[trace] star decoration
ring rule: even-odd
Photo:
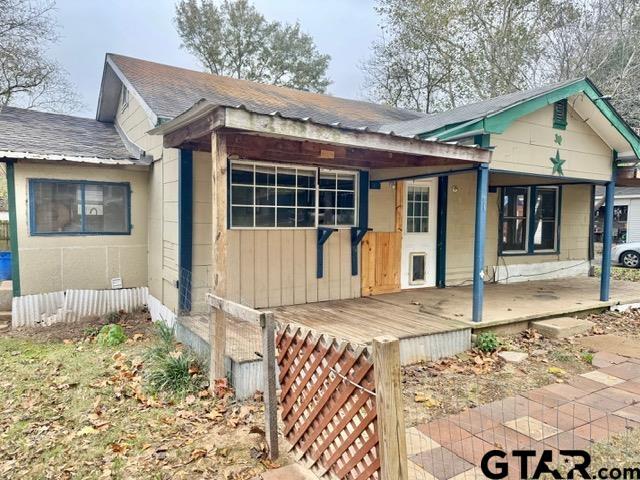
[[[554,140],[556,144],[561,145],[563,140],[562,136],[559,134],[555,134],[555,140]]]
[[[555,157],[550,157],[551,162],[553,163],[553,167],[552,174],[553,176],[556,172],[560,176],[564,176],[563,168],[562,167],[566,160],[562,160],[560,157],[559,149],[558,151],[557,149]]]

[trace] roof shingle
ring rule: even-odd
[[[0,111],[0,151],[28,153],[36,155],[53,155],[65,157],[77,157],[94,158],[108,160],[131,160],[132,156],[126,148],[121,138],[113,124],[100,122],[97,120],[12,107],[3,107]]]
[[[108,56],[158,117],[165,118],[174,118],[184,112],[201,99],[205,99],[214,104],[233,106],[243,105],[253,113],[270,114],[276,111],[287,117],[294,118],[310,118],[315,122],[327,124],[340,123],[347,127],[359,128],[366,127],[374,129],[384,124],[419,118],[425,115],[421,113],[368,102],[348,99],[238,79],[185,69],[109,53]]]

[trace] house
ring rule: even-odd
[[[54,116],[8,108],[0,114],[0,156],[7,164],[17,295],[110,287],[114,278],[125,288],[148,287],[148,303],[155,317],[207,311],[208,291],[253,308],[273,308],[281,318],[339,330],[345,336],[364,332],[362,338],[387,330],[409,340],[437,333],[460,332],[458,350],[468,344],[473,325],[519,322],[555,314],[636,301],[634,290],[616,282],[613,297],[606,257],[600,285],[587,277],[593,257],[592,223],[595,186],[604,186],[609,197],[617,180],[630,184],[637,181],[634,164],[619,161],[640,155],[640,139],[588,79],[579,79],[507,95],[437,114],[428,114],[207,74],[113,54],[106,54],[96,120]],[[605,219],[612,224],[613,208],[606,208]],[[576,283],[552,280],[571,277]]]
[[[613,243],[640,242],[640,187],[617,187],[615,191],[614,216],[613,225]],[[602,241],[605,206],[604,208],[604,189],[598,188],[596,192],[596,215],[594,229],[594,233],[595,241]]]

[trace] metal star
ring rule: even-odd
[[[560,156],[559,150],[557,150],[556,153],[555,157],[550,157],[551,162],[553,163],[553,167],[552,174],[553,176],[556,172],[560,176],[564,176],[564,174],[562,166],[566,161],[561,159]]]
[[[555,140],[554,140],[556,144],[561,145],[563,140],[562,136],[559,134],[555,134]]]

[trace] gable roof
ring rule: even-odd
[[[17,159],[36,159],[82,161],[97,163],[130,164],[135,162],[135,157],[127,148],[113,124],[100,122],[93,119],[44,112],[5,106],[0,111],[0,158]]]
[[[243,106],[254,113],[267,114],[278,112],[288,118],[311,119],[317,123],[328,124],[339,123],[347,127],[356,128],[368,127],[373,130],[384,124],[419,118],[425,114],[368,102],[348,99],[210,74],[110,53],[106,57],[105,72],[103,76],[103,91],[110,78],[110,70],[122,81],[129,84],[158,119],[173,119],[203,99],[214,104],[232,106]],[[107,102],[99,101],[97,119],[113,120],[116,111],[111,111]]]
[[[528,90],[520,91],[504,95],[458,107],[444,112],[431,114],[424,117],[413,120],[388,124],[381,127],[381,131],[392,131],[396,134],[410,136],[430,133],[446,127],[451,126],[486,117],[499,112],[514,105],[580,81],[573,79],[566,81],[547,85]]]
[[[418,136],[440,140],[451,140],[486,133],[503,133],[512,122],[519,118],[560,100],[582,96],[586,97],[586,102],[573,102],[573,106],[583,118],[595,131],[599,130],[594,125],[598,121],[591,117],[594,112],[606,121],[600,123],[601,129],[600,135],[614,149],[623,154],[631,154],[640,157],[640,138],[596,87],[588,78],[580,78],[501,96],[410,121],[393,123],[382,126],[380,130],[408,136]]]

